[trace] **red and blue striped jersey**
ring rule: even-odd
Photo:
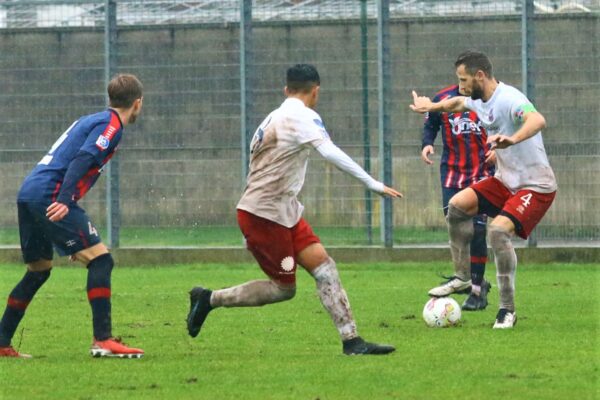
[[[77,182],[76,189],[72,200],[76,201],[82,198],[96,182],[104,165],[111,159],[121,139],[123,129],[123,125],[116,111],[109,109],[101,112],[85,116],[74,122],[58,139],[25,179],[18,194],[18,201],[55,201],[60,191],[66,172],[73,160],[80,151],[86,152],[92,155],[95,162],[88,171],[81,171],[82,178]]]
[[[440,168],[441,182],[443,187],[450,188],[465,188],[483,178],[494,175],[494,166],[485,163],[487,133],[475,112],[468,111],[460,113],[444,113],[434,112],[426,114],[423,132],[422,147],[433,144],[441,127],[443,146]],[[431,101],[438,102],[451,97],[459,96],[458,85],[453,85],[438,92]]]

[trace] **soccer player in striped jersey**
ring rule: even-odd
[[[422,147],[421,158],[427,165],[432,165],[433,161],[429,158],[434,152],[434,142],[441,128],[443,149],[440,165],[440,172],[442,191],[442,202],[444,215],[447,216],[448,203],[451,197],[470,185],[494,174],[493,159],[485,160],[487,134],[475,112],[470,111],[455,113],[446,113],[434,112],[426,113],[422,139]],[[472,283],[469,296],[462,306],[463,310],[472,311],[485,309],[488,303],[487,296],[491,286],[484,278],[487,255],[486,228],[487,215],[481,214],[473,217],[474,233],[470,245],[470,274]],[[433,103],[461,95],[457,84],[440,90],[433,99]]]
[[[484,179],[457,193],[449,202],[448,219],[450,242],[455,272],[455,276],[444,285],[431,289],[430,293],[438,296],[449,295],[470,286],[469,265],[469,246],[473,233],[472,217],[482,212],[494,218],[488,227],[489,240],[495,257],[498,289],[500,296],[499,309],[493,329],[509,329],[514,327],[517,321],[514,297],[517,259],[511,240],[515,234],[526,239],[545,214],[553,202],[557,188],[556,180],[545,151],[541,131],[546,125],[545,118],[519,90],[495,79],[489,58],[481,52],[469,51],[460,54],[455,63],[456,71],[460,86],[465,95],[442,100],[435,103],[413,91],[413,103],[409,107],[416,112],[463,112],[469,110],[476,112],[489,135],[487,141],[496,151],[496,171],[494,177]]]
[[[10,293],[5,311],[0,322],[0,357],[31,357],[18,353],[11,345],[11,341],[27,307],[36,293],[50,276],[54,247],[62,257],[66,255],[88,266],[87,295],[91,307],[94,337],[90,353],[95,357],[141,358],[143,350],[128,347],[112,336],[111,315],[111,274],[114,262],[107,248],[101,241],[97,230],[77,201],[84,197],[97,180],[101,171],[114,154],[121,139],[124,126],[135,122],[142,109],[142,84],[135,76],[128,74],[119,74],[108,83],[109,108],[104,111],[82,117],[71,125],[58,139],[23,182],[17,197],[19,229],[23,258],[28,268],[23,278]],[[57,340],[49,333],[48,340]]]
[[[343,353],[348,355],[369,354],[388,354],[396,349],[392,346],[367,342],[359,336],[348,298],[342,285],[335,261],[330,257],[308,223],[302,218],[303,208],[297,197],[304,183],[309,153],[314,150],[341,170],[355,177],[370,189],[380,194],[392,197],[402,197],[399,192],[374,179],[332,142],[318,113],[314,111],[319,98],[320,82],[319,74],[313,65],[299,64],[288,69],[285,91],[287,98],[280,107],[268,115],[256,131],[250,146],[251,150],[250,168],[246,188],[237,206],[238,223],[245,238],[247,246],[269,279],[251,281],[232,287],[213,291],[200,287],[194,287],[190,293],[190,309],[187,321],[189,334],[194,338],[198,335],[209,312],[217,307],[256,307],[292,299],[296,292],[296,271],[299,264],[315,279],[319,297],[337,329],[342,342]]]

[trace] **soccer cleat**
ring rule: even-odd
[[[0,347],[0,358],[5,357],[21,358],[25,358],[28,359],[33,357],[29,354],[25,354],[17,352],[12,346],[8,346],[6,347]]]
[[[441,285],[430,290],[428,294],[433,297],[445,297],[451,294],[455,293],[460,294],[469,293],[471,288],[471,280],[465,281],[455,276],[448,278],[447,282],[446,282]]]
[[[395,351],[395,347],[390,345],[386,345],[371,343],[365,341],[359,336],[352,339],[347,340],[343,341],[343,353],[347,355],[382,355],[390,353]]]
[[[125,358],[140,358],[144,356],[144,351],[140,349],[127,347],[121,340],[120,338],[110,338],[106,340],[100,341],[94,339],[94,341],[90,350],[90,354],[94,357],[102,357]]]
[[[484,280],[481,286],[481,290],[479,295],[471,293],[462,306],[462,310],[471,311],[483,310],[488,306],[487,296],[491,288],[491,284],[487,281]]]
[[[212,291],[201,287],[195,287],[190,292],[190,310],[187,317],[187,326],[188,332],[191,337],[197,337],[208,314],[213,308],[210,303]]]
[[[516,312],[512,311],[512,312],[507,309],[502,308],[497,312],[496,320],[494,324],[493,329],[508,329],[512,328],[517,324],[517,319]]]

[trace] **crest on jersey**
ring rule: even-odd
[[[109,146],[110,144],[110,140],[106,137],[102,135],[100,136],[99,136],[96,142],[96,146],[102,150],[106,150]]]

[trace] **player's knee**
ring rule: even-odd
[[[106,253],[97,257],[90,261],[87,267],[90,272],[96,271],[99,273],[106,273],[110,274],[114,265],[114,261],[110,253]]]
[[[505,249],[511,247],[511,233],[507,230],[502,227],[491,224],[488,229],[489,242],[492,248],[496,251]]]
[[[296,285],[286,285],[278,284],[272,281],[273,286],[274,290],[273,291],[273,299],[278,302],[281,301],[285,301],[290,300],[295,297],[296,291]]]
[[[49,271],[52,267],[52,262],[49,260],[39,260],[27,264],[27,270],[31,272],[40,272]]]
[[[449,224],[457,223],[472,219],[472,215],[471,215],[457,205],[451,201],[448,206],[447,219]]]
[[[27,274],[28,274],[30,278],[38,287],[43,285],[48,279],[50,276],[51,272],[51,268],[42,270],[36,271],[34,271],[28,270]]]

